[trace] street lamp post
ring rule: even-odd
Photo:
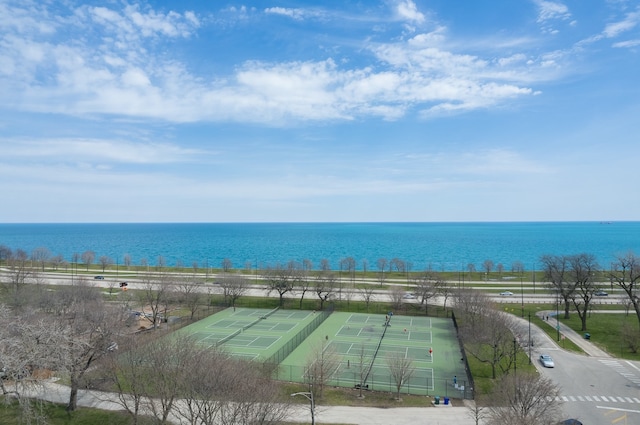
[[[313,392],[311,391],[309,392],[299,392],[291,394],[291,397],[301,395],[307,398],[310,402],[311,424],[311,425],[315,425],[315,405],[314,401]]]
[[[524,302],[523,285],[523,281],[522,274],[520,278],[521,288],[521,317],[524,317]]]
[[[529,364],[531,364],[531,348],[532,344],[531,337],[531,312],[528,313],[529,327],[529,335],[528,339],[529,351]]]
[[[560,293],[558,288],[556,303],[556,323],[557,337],[557,341],[560,341],[560,333],[559,314],[559,303]]]

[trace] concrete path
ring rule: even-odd
[[[456,405],[423,407],[391,408],[359,407],[341,406],[316,406],[316,423],[321,424],[385,425],[412,425],[416,424],[445,425],[455,424],[460,425],[474,425],[469,409],[463,405],[461,400],[451,400]],[[80,390],[78,396],[78,406],[107,410],[123,410],[121,405],[116,402],[117,398],[116,394],[90,390]],[[69,397],[69,387],[53,382],[47,382],[41,386],[32,389],[30,396],[56,403],[67,404]],[[311,419],[309,407],[303,404],[294,406],[288,419],[292,423],[311,423]],[[187,423],[174,416],[170,418],[172,423],[177,424]],[[425,398],[425,403],[429,403],[429,399]]]
[[[556,318],[556,311],[542,311],[535,314],[548,325],[554,329],[559,326],[561,335],[563,335],[583,350],[587,356],[608,358],[612,357],[609,353],[599,348],[589,340],[586,340],[583,335],[579,334]],[[623,313],[622,311],[617,313]]]

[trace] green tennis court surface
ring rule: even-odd
[[[191,334],[198,342],[207,346],[218,346],[235,356],[253,360],[279,363],[278,379],[303,383],[305,369],[313,351],[323,344],[337,356],[339,365],[332,371],[328,385],[354,387],[363,381],[366,389],[395,392],[395,385],[387,361],[388,356],[397,355],[412,361],[414,371],[411,377],[402,388],[403,393],[463,397],[466,374],[453,323],[448,319],[427,317],[336,312],[315,312],[300,310],[273,310],[238,308],[228,309],[188,326],[177,332]]]

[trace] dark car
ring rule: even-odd
[[[608,296],[608,293],[602,290],[599,290],[595,292],[594,295],[599,296]]]
[[[583,425],[582,422],[576,419],[568,419],[559,423],[559,425]]]
[[[100,280],[104,280],[104,276],[98,275],[99,276],[95,276],[94,279]]]

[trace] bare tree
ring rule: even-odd
[[[81,255],[81,259],[84,264],[85,264],[87,272],[89,268],[93,263],[96,255],[95,252],[89,250],[84,252]]]
[[[330,343],[326,337],[313,344],[310,356],[307,360],[304,377],[306,382],[310,385],[311,390],[315,396],[322,398],[324,387],[335,372],[341,363],[341,358],[337,353],[334,347]]]
[[[405,261],[401,260],[402,259],[396,257],[391,259],[389,265],[390,269],[391,269],[395,268],[398,273],[405,273],[407,268],[406,269],[406,265]]]
[[[576,289],[576,283],[570,280],[570,267],[569,256],[543,255],[540,260],[543,266],[545,279],[549,282],[550,288],[556,295],[559,302],[561,298],[564,305],[564,318],[568,319],[570,316],[571,301]]]
[[[493,380],[498,376],[496,372],[498,368],[503,372],[509,372],[515,361],[514,342],[514,337],[511,331],[512,325],[512,318],[503,313],[495,313],[482,317],[479,323],[473,324],[473,334],[465,334],[466,347],[468,352],[479,361],[491,366]]]
[[[262,273],[263,278],[267,285],[266,289],[268,294],[276,290],[279,296],[279,304],[282,308],[284,304],[284,295],[294,289],[294,276],[293,274],[294,270],[289,266],[284,266],[278,263],[276,266],[265,268]]]
[[[517,375],[513,374],[505,375],[495,387],[491,398],[494,402],[489,408],[489,416],[491,425],[509,425],[516,424],[539,425],[554,425],[558,423],[562,404],[558,402],[559,388],[549,379],[534,373],[521,373]]]
[[[475,425],[479,425],[483,424],[485,420],[489,417],[489,413],[487,405],[489,398],[483,395],[476,395],[475,399],[467,405],[468,412],[468,416],[474,420]]]
[[[30,390],[37,388],[42,391],[41,385],[43,380],[49,377],[44,371],[59,369],[65,357],[65,351],[59,340],[60,331],[56,324],[34,310],[18,312],[0,304],[0,369],[0,395],[4,397],[4,401],[17,400],[20,411],[22,423],[46,423],[42,413],[38,408],[39,402],[30,398]]]
[[[367,376],[368,371],[370,370],[373,359],[371,353],[369,353],[364,344],[365,343],[361,343],[358,350],[357,371],[356,371],[359,383],[358,387],[359,391],[359,398],[364,398],[363,392],[363,388],[365,384],[365,380]]]
[[[445,279],[439,275],[435,283],[435,287],[437,295],[441,296],[443,299],[443,307],[446,311],[448,299],[453,295],[454,289],[450,282]]]
[[[378,280],[381,286],[386,280],[386,277],[385,270],[388,264],[388,260],[384,258],[379,258],[376,263],[378,270],[378,275],[377,273]]]
[[[640,324],[640,300],[638,291],[640,284],[640,257],[636,256],[633,252],[630,252],[625,255],[618,256],[616,262],[612,265],[612,269],[610,273],[610,277],[611,281],[623,290],[632,304],[639,322]]]
[[[389,290],[388,295],[389,299],[392,304],[394,309],[398,309],[398,310],[402,307],[403,303],[403,299],[405,292],[404,287],[396,285]]]
[[[472,280],[472,273],[475,273],[476,271],[476,266],[472,263],[468,263],[467,265],[467,269],[469,273],[469,280]]]
[[[459,328],[459,333],[465,344],[466,351],[480,362],[490,365],[492,370],[492,377],[496,379],[498,367],[504,371],[508,371],[515,360],[512,329],[512,317],[497,311],[487,296],[475,290],[459,291],[456,295],[456,303]]]
[[[67,263],[66,263],[62,254],[57,254],[50,259],[50,261],[54,269],[58,270],[61,266],[69,264]]]
[[[48,248],[44,247],[39,247],[32,250],[31,258],[34,263],[38,263],[41,267],[41,271],[45,271],[45,266],[47,262],[51,256],[51,253]]]
[[[81,283],[57,291],[51,296],[64,298],[68,304],[67,308],[50,317],[51,321],[61,330],[56,336],[59,340],[59,345],[65,349],[64,363],[60,365],[69,373],[70,386],[70,395],[66,410],[71,411],[76,410],[78,392],[85,374],[93,365],[109,352],[117,347],[117,338],[124,321],[124,313],[116,308],[111,308],[103,302],[98,291],[87,283],[81,281]]]
[[[433,272],[427,271],[422,273],[416,278],[414,282],[415,286],[415,292],[419,300],[421,305],[423,305],[425,310],[425,314],[428,314],[428,303],[431,298],[435,297],[437,293],[437,289],[438,275]]]
[[[0,266],[4,263],[6,264],[9,259],[12,258],[13,254],[12,249],[5,245],[0,245]]]
[[[39,282],[40,278],[38,271],[30,266],[26,252],[18,249],[15,254],[7,260],[7,278],[0,280],[0,293],[6,293],[8,302],[15,307],[24,306],[27,302],[29,297],[27,295],[30,286]]]
[[[356,260],[352,257],[347,257],[340,261],[341,266],[341,270],[342,268],[347,271],[350,278],[353,281],[355,278]]]
[[[161,271],[165,266],[166,268],[166,260],[164,256],[160,255],[159,255],[156,260],[156,270]]]
[[[109,257],[104,255],[99,257],[99,262],[103,272],[105,271],[107,267],[111,266],[113,264],[113,260]]]
[[[511,270],[514,273],[523,274],[525,270],[524,264],[520,261],[515,261],[512,263]]]
[[[155,374],[148,361],[146,345],[139,335],[130,335],[120,341],[121,350],[115,351],[106,357],[104,363],[106,374],[114,385],[118,400],[118,404],[131,416],[133,425],[138,425],[142,413],[145,409],[150,384],[149,380],[153,378]]]
[[[316,277],[314,291],[320,302],[319,310],[324,310],[324,305],[334,294],[336,290],[336,284],[337,278],[333,272],[329,271],[320,271]]]
[[[396,387],[396,399],[400,401],[400,392],[402,387],[408,382],[415,370],[412,359],[405,356],[404,352],[397,352],[389,355],[384,359],[389,369],[392,378]]]
[[[296,273],[294,285],[296,289],[300,294],[299,308],[302,309],[303,301],[305,294],[310,291],[315,287],[310,279],[309,272],[308,263],[303,262],[301,267],[299,267]],[[308,259],[304,261],[309,261]]]
[[[494,267],[494,263],[492,260],[488,259],[486,259],[483,263],[483,269],[485,273],[485,279],[488,280],[490,272],[492,271]]]
[[[125,254],[123,258],[123,264],[128,270],[132,263],[132,259],[130,254]]]
[[[175,287],[179,303],[188,308],[190,313],[190,319],[193,320],[196,312],[202,301],[203,295],[197,286],[203,282],[194,276],[180,275],[176,278]]]
[[[621,332],[621,338],[624,345],[628,348],[631,353],[636,354],[640,349],[640,334],[636,326],[631,326],[628,322],[624,321],[622,325]]]
[[[148,396],[152,396],[153,400],[145,404],[147,408],[151,413],[158,424],[169,424],[169,416],[178,399],[183,393],[182,376],[191,367],[197,367],[190,360],[194,352],[194,345],[190,343],[188,337],[179,337],[177,338],[163,338],[157,339],[146,345],[143,357],[152,376],[145,379],[146,386],[145,391]],[[198,366],[199,371],[203,370]]]
[[[371,301],[375,298],[375,289],[373,286],[366,284],[368,285],[366,285],[359,289],[359,291],[364,301],[366,306],[367,312],[369,312],[369,309]]]
[[[322,258],[320,262],[320,270],[326,272],[331,271],[331,268],[329,260],[325,258]]]
[[[233,267],[232,262],[229,258],[224,258],[222,261],[221,266],[224,273],[228,273],[232,268]]]
[[[229,275],[222,278],[219,286],[222,288],[225,301],[227,304],[235,309],[235,304],[237,300],[245,294],[246,294],[249,288],[249,282],[245,277],[237,275]]]
[[[171,299],[173,288],[166,274],[145,274],[141,280],[141,289],[138,293],[144,309],[147,306],[151,312],[151,320],[153,328],[157,328],[160,318],[161,312],[167,310]]]
[[[599,266],[594,255],[583,253],[584,254],[574,255],[568,258],[570,269],[569,275],[575,290],[571,299],[581,320],[581,331],[587,331],[587,318],[590,305],[595,293],[598,289],[596,281],[596,273],[598,272]]]

